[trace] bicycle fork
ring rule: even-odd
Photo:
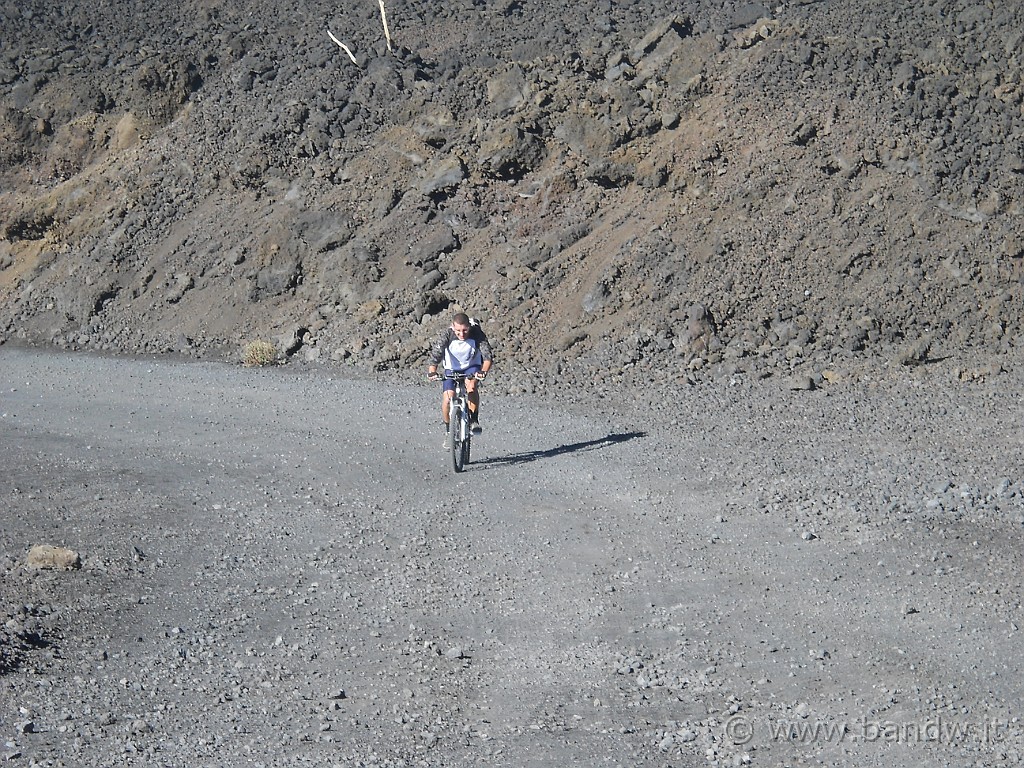
[[[463,441],[467,438],[469,429],[468,425],[469,415],[467,404],[464,396],[453,396],[450,407],[449,416],[449,429],[451,430],[453,425],[457,425],[457,432],[453,432],[452,435],[457,441]]]

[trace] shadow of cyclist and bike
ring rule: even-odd
[[[601,449],[644,437],[648,434],[644,432],[629,432],[627,433],[613,433],[601,438],[559,446],[547,449],[537,450],[502,456],[494,456],[473,462],[474,466],[481,469],[526,464],[534,461],[553,458],[564,455]]]

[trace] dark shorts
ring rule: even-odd
[[[477,365],[473,365],[461,370],[451,370],[447,369],[444,371],[445,375],[449,375],[453,373],[461,373],[467,375],[474,375],[481,370],[481,367]],[[443,391],[455,391],[455,382],[447,378],[443,380]]]

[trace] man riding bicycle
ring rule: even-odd
[[[461,312],[454,315],[451,326],[443,331],[432,345],[429,353],[428,379],[439,380],[438,367],[443,363],[445,374],[461,373],[469,377],[465,380],[469,404],[472,435],[478,435],[483,431],[479,421],[479,394],[476,383],[484,379],[492,364],[492,352],[490,344],[482,328],[471,320],[467,314]],[[449,404],[456,385],[449,379],[444,379],[441,410],[446,434],[445,442],[447,446]]]

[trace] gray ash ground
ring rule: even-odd
[[[762,379],[686,388],[655,417],[632,402],[578,391],[576,403],[502,393],[495,377],[486,396],[485,431],[468,470],[457,477],[439,443],[435,386],[325,375],[321,369],[246,369],[221,364],[44,353],[0,348],[0,494],[1,734],[7,764],[58,766],[645,765],[1014,766],[1022,761],[1020,638],[1021,540],[1024,524],[1019,373],[964,384],[951,367],[816,391],[794,391]],[[78,551],[82,568],[56,572],[26,567],[29,548],[45,542]]]

